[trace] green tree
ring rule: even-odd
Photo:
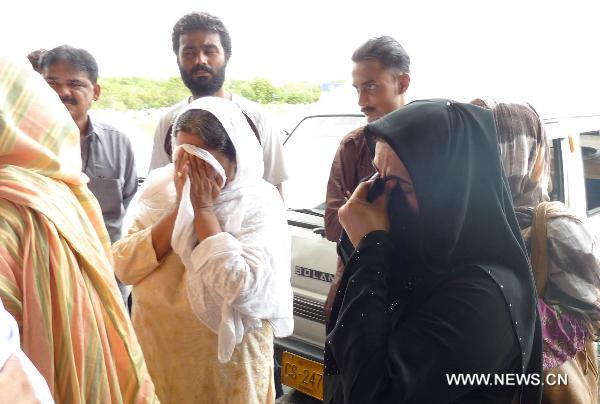
[[[101,79],[102,93],[99,102],[95,103],[95,108],[102,109],[125,110],[136,110],[168,107],[189,96],[189,91],[178,76],[160,80],[137,77],[110,77]],[[262,104],[279,103],[299,104],[316,102],[320,96],[320,86],[303,82],[286,84],[281,87],[274,86],[269,80],[262,78],[257,78],[252,80],[233,80],[225,83],[225,88],[230,91]]]

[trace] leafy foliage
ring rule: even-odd
[[[102,87],[102,92],[99,102],[95,104],[96,108],[102,109],[125,110],[131,109],[135,110],[159,108],[172,105],[189,95],[189,91],[184,85],[179,78],[173,77],[168,79],[156,80],[147,78],[133,77],[121,77],[119,78],[105,78],[99,81]]]
[[[94,107],[100,109],[125,110],[138,110],[168,107],[178,102],[189,95],[189,91],[178,76],[160,80],[138,77],[114,77],[101,79],[102,92],[99,100]],[[267,79],[258,78],[250,81],[236,80],[225,82],[225,88],[229,91],[239,94],[251,100],[264,104],[274,103],[297,104],[304,104],[316,102],[320,96],[320,86],[303,82],[286,84],[280,87],[276,87]]]
[[[306,104],[318,101],[320,94],[320,87],[317,85],[312,85],[305,82],[291,83],[287,83],[280,87],[274,86],[269,80],[258,78],[253,80],[247,81],[236,80],[226,83],[226,89],[232,92],[237,93],[247,98],[263,104],[275,103],[294,104]]]

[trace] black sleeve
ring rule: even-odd
[[[458,271],[442,284],[417,307],[394,324],[395,313],[390,314],[388,294],[390,271],[403,270],[395,267],[391,261],[393,247],[386,232],[373,232],[362,240],[346,269],[351,272],[336,325],[328,337],[329,348],[339,371],[339,383],[345,403],[427,403],[450,402],[476,388],[478,386],[450,386],[446,375],[452,373],[502,373],[518,362],[519,352],[507,307],[498,286],[480,268],[470,268]]]

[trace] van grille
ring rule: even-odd
[[[310,320],[318,323],[325,324],[324,305],[314,300],[301,297],[295,295],[293,303],[293,312],[296,316]]]

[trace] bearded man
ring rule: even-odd
[[[150,170],[169,164],[171,160],[171,134],[173,122],[179,113],[193,100],[206,96],[215,96],[231,100],[239,106],[263,149],[264,179],[275,186],[282,194],[282,182],[288,178],[283,159],[282,147],[278,134],[274,129],[264,111],[259,105],[238,95],[227,92],[223,87],[227,65],[232,53],[231,39],[228,31],[220,19],[207,13],[194,12],[184,16],[175,24],[172,34],[172,44],[183,83],[192,92],[190,96],[173,106],[160,120],[155,133]]]

